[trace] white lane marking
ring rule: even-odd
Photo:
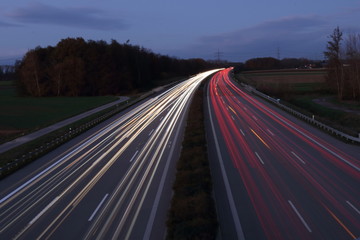
[[[226,191],[228,202],[229,200],[229,206],[231,210],[231,214],[233,218],[234,223],[237,236],[237,239],[241,240],[245,240],[245,238],[241,225],[239,217],[237,213],[236,207],[232,193],[227,175],[225,169],[221,153],[213,121],[211,112],[209,96],[208,96],[207,100],[208,104],[208,109],[210,117],[210,121],[215,144],[218,158],[221,170],[221,175],[222,175]],[[209,88],[206,92],[210,93]],[[208,88],[210,87],[208,83]]]
[[[275,134],[269,129],[266,130],[273,136],[275,136]]]
[[[360,211],[352,204],[348,201],[345,202],[351,207],[360,215]]]
[[[297,128],[283,119],[281,118],[271,111],[267,109],[258,103],[253,100],[249,95],[248,98],[250,100],[263,109],[285,124],[313,142],[314,143],[321,147],[330,153],[334,156],[338,158],[342,161],[344,162],[355,169],[360,172],[360,167],[357,167],[356,165],[345,159],[341,156],[335,152],[331,150],[311,137],[305,133],[301,131]],[[294,122],[293,124],[295,124]]]
[[[257,152],[255,152],[256,155],[262,164],[264,165],[264,162],[263,161]]]
[[[156,195],[153,205],[146,228],[143,238],[143,240],[147,240],[150,239],[151,232],[154,224],[155,218],[158,208],[164,187],[166,178],[167,177],[170,165],[171,159],[173,157],[174,149],[176,145],[177,144],[173,144],[170,149],[170,153],[167,158],[166,164],[164,168]],[[174,139],[175,139],[175,142],[179,137],[181,127],[178,127],[176,131]],[[181,118],[180,123],[184,121],[185,114],[183,114]]]
[[[31,183],[36,180],[44,174],[63,161],[69,156],[73,154],[75,152],[79,150],[82,146],[86,144],[87,143],[84,143],[77,148],[72,151],[45,169],[33,177],[17,188],[0,200],[0,204],[2,203],[14,195],[21,190],[26,187]]]
[[[163,115],[160,119],[161,122],[163,119]]]
[[[99,136],[110,131],[110,130],[114,128],[115,124],[119,122],[124,121],[125,116],[119,120],[112,123],[111,123],[109,127],[105,128],[98,132],[89,139],[85,141],[80,145],[57,161],[52,164],[48,167],[21,185],[4,197],[4,198],[0,199],[0,204],[1,204],[23,189],[46,173],[59,164],[74,153],[84,148],[85,145],[89,145],[99,138]],[[145,103],[137,107],[140,109]],[[110,136],[112,135],[111,133]]]
[[[29,222],[29,225],[31,225],[35,222],[50,208],[57,202],[60,197],[58,195],[56,198],[52,200],[53,201],[49,203],[40,213]]]
[[[301,221],[306,228],[309,232],[313,232],[312,231],[301,215],[293,204],[289,199],[288,201],[290,205]]]
[[[96,214],[102,205],[105,201],[109,194],[106,194],[96,208],[88,220],[88,221],[92,221],[93,218]]]
[[[235,121],[235,119],[231,114],[231,118]]]
[[[152,129],[148,136],[149,136],[153,133],[154,129]]]
[[[291,152],[298,160],[304,164],[306,164],[305,161],[302,160],[295,152]]]
[[[244,137],[245,135],[245,134],[241,128],[240,130],[241,133]]]
[[[130,162],[132,162],[135,158],[138,153],[138,150],[137,150],[131,159]]]
[[[254,114],[253,116],[254,120],[258,121],[256,120],[258,120]]]

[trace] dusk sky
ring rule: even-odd
[[[87,40],[102,40],[109,41],[115,38],[120,44],[130,40],[130,44],[139,45],[152,50],[153,52],[180,58],[203,58],[207,60],[215,59],[217,50],[221,53],[221,59],[232,61],[244,61],[250,58],[259,57],[304,57],[312,59],[322,59],[328,37],[337,25],[346,34],[350,33],[360,33],[360,0],[259,0],[253,1],[231,0],[134,0],[54,0],[50,1],[12,0],[1,0],[0,5],[0,27],[1,31],[0,46],[0,64],[6,64],[20,58],[29,50],[38,46],[45,47],[49,45],[54,46],[62,39],[70,37],[81,37]]]

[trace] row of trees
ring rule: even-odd
[[[337,93],[338,100],[350,99],[351,100],[360,100],[360,34],[348,34],[344,40],[343,33],[338,26],[329,37],[330,39],[327,44],[326,50],[324,53],[328,61],[327,81],[330,89]]]
[[[263,70],[282,69],[299,68],[303,68],[316,67],[314,68],[322,67],[322,63],[321,61],[311,60],[304,58],[284,58],[280,60],[272,57],[264,57],[260,58],[253,58],[246,61],[245,63],[241,64],[237,64],[237,68],[236,69],[237,71],[254,70]]]
[[[15,78],[15,67],[10,65],[4,65],[0,66],[0,81],[5,81],[14,80]]]
[[[17,64],[16,69],[18,76],[18,88],[22,95],[39,96],[94,96],[99,95],[122,94],[126,93],[135,89],[147,89],[155,85],[155,80],[169,78],[181,75],[188,75],[196,73],[211,67],[211,64],[201,59],[180,60],[166,56],[156,54],[147,49],[138,46],[134,46],[127,43],[121,44],[114,40],[109,44],[104,41],[86,41],[81,38],[68,38],[60,41],[55,47],[49,46],[45,48],[38,47],[27,52],[23,59]]]

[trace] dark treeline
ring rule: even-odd
[[[7,81],[14,80],[15,78],[15,67],[10,65],[4,65],[0,66],[0,81]]]
[[[153,53],[149,50],[141,47],[128,44],[121,44],[114,40],[109,44],[104,41],[86,41],[81,38],[68,38],[60,41],[55,47],[49,46],[45,48],[38,47],[27,52],[23,59],[17,64],[16,69],[18,76],[18,87],[19,91],[22,95],[39,96],[92,96],[103,95],[122,94],[139,89],[147,89],[154,86],[156,80],[171,78],[177,76],[182,76],[197,73],[206,69],[210,68],[212,64],[201,59],[182,60]]]
[[[260,70],[268,70],[283,69],[306,68],[315,68],[322,67],[322,62],[320,61],[311,60],[304,58],[285,58],[280,60],[272,57],[265,57],[261,58],[253,58],[246,61],[245,63],[241,64],[237,64],[236,71]]]

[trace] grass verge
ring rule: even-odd
[[[68,141],[118,113],[128,107],[146,98],[149,95],[143,95],[143,96],[129,100],[128,103],[125,102],[96,113],[90,116],[68,125],[62,128],[22,145],[0,154],[0,179],[5,177],[42,156],[58,147]]]
[[[207,157],[206,141],[204,125],[203,98],[203,85],[195,92],[189,111],[187,123],[184,136],[182,152],[179,160],[177,164],[177,169],[176,178],[173,187],[174,194],[171,202],[171,206],[168,213],[167,228],[167,239],[216,239],[218,225],[214,201],[212,197],[212,185],[209,164]]]
[[[245,77],[239,73],[236,77],[236,81],[240,83],[240,81],[253,86],[258,90],[272,97],[281,99],[281,103],[309,117],[314,115],[315,119],[333,128],[355,137],[358,137],[358,133],[360,133],[360,117],[357,113],[352,113],[330,108],[324,106],[316,103],[312,100],[316,98],[329,97],[329,94],[327,89],[325,83],[307,81],[301,82],[292,82],[292,76],[285,76],[283,83],[271,82],[264,84],[265,81],[260,79],[260,83],[250,78],[251,74]],[[350,106],[354,107],[354,103]]]
[[[71,117],[119,99],[115,96],[85,97],[20,97],[17,95],[14,83],[10,81],[0,83],[0,110],[1,114],[0,123],[0,144],[9,141],[25,134],[28,134],[37,130],[48,126],[60,121]]]

